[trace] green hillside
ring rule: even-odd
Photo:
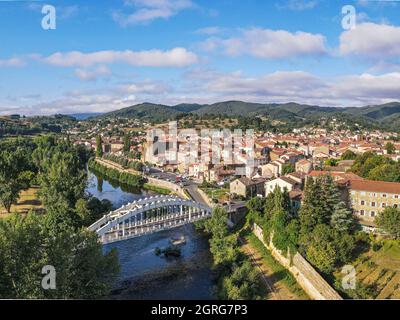
[[[310,123],[318,122],[322,119],[329,121],[334,118],[354,124],[357,123],[363,126],[398,130],[400,123],[400,102],[394,102],[381,105],[375,105],[356,108],[324,107],[312,105],[299,104],[293,102],[282,104],[271,104],[251,103],[240,101],[228,101],[211,104],[181,104],[173,106],[169,106],[160,104],[144,103],[107,113],[99,116],[100,118],[117,117],[138,118],[149,121],[158,122],[180,118],[193,114],[201,117],[213,115],[217,116],[238,117],[252,117],[261,116],[273,120],[278,120],[295,126],[299,126]]]

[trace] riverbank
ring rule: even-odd
[[[90,170],[94,171],[99,174],[109,179],[116,181],[120,183],[134,188],[143,189],[155,192],[159,194],[168,195],[172,193],[171,189],[164,188],[154,184],[149,183],[149,179],[148,179],[142,175],[138,174],[138,172],[129,172],[135,170],[129,169],[124,169],[117,164],[110,164],[109,161],[106,162],[98,159],[92,160],[88,162]]]

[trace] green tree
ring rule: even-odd
[[[84,229],[76,229],[67,224],[61,226],[56,224],[50,215],[38,215],[30,213],[25,219],[19,213],[0,221],[0,298],[15,299],[93,299],[102,297],[108,293],[119,269],[116,251],[112,250],[104,255],[102,246],[98,241],[97,235]],[[42,268],[47,265],[54,266],[56,273],[56,290],[46,290],[42,288],[41,282],[43,278]]]
[[[394,144],[391,142],[387,142],[385,146],[385,148],[387,152],[387,154],[394,154],[396,149],[395,148]]]
[[[354,226],[354,219],[352,213],[346,206],[343,201],[341,201],[337,203],[337,204],[334,208],[334,210],[332,214],[330,223],[333,228],[338,231],[343,232],[347,232],[351,231]]]
[[[23,150],[18,148],[15,152],[4,151],[0,151],[0,202],[9,213],[13,204],[16,204],[19,198],[20,191],[29,187],[29,183],[32,177],[29,173],[25,171],[20,171],[25,168],[25,159]]]
[[[248,261],[244,262],[233,270],[232,274],[226,276],[223,280],[223,292],[221,296],[222,299],[237,300],[253,300],[262,298],[259,296],[260,288],[260,282],[258,273]]]
[[[332,166],[334,167],[338,165],[338,160],[336,159],[328,159],[326,160],[325,160],[324,164],[327,166]]]
[[[218,207],[214,208],[211,216],[205,223],[205,231],[210,234],[214,237],[219,238],[223,238],[228,235],[228,228],[227,223],[228,215],[226,211],[226,210],[221,207]]]
[[[65,152],[55,152],[51,158],[44,161],[44,171],[39,176],[39,182],[40,186],[39,195],[43,202],[47,210],[51,210],[64,212],[68,209],[74,209],[76,203],[79,199],[83,198],[87,181],[85,171],[80,169],[79,158],[73,154]]]
[[[383,164],[376,167],[369,171],[367,178],[371,180],[381,181],[394,182],[400,182],[400,164],[398,163],[394,163],[392,164]]]
[[[348,150],[344,152],[341,157],[342,160],[354,160],[358,157],[357,156],[353,151],[349,150]]]
[[[379,155],[377,155],[373,152],[365,152],[364,154],[360,155],[355,159],[355,163],[353,165],[351,169],[351,171],[362,177],[367,178],[372,170],[380,166],[387,164],[395,164],[395,162],[389,158]]]
[[[398,239],[400,236],[400,209],[391,207],[386,207],[384,211],[383,211],[376,217],[375,221],[379,227],[392,236],[393,238]]]
[[[131,138],[129,134],[125,134],[123,138],[123,151],[126,155],[127,154],[130,152],[131,144]]]
[[[295,168],[293,164],[289,163],[288,164],[284,164],[282,167],[282,175],[287,175],[285,174],[293,173],[295,170]]]
[[[336,261],[336,253],[335,248],[330,239],[331,229],[326,225],[322,224],[318,224],[311,233],[309,238],[309,242],[306,250],[306,254],[307,260],[311,263],[321,271],[325,273],[328,273],[334,270],[333,269]]]
[[[104,155],[103,154],[102,139],[100,135],[97,135],[96,138],[96,155],[99,159],[100,158]]]

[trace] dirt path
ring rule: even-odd
[[[261,274],[261,278],[268,291],[266,299],[273,300],[297,300],[300,298],[291,292],[282,282],[278,280],[273,271],[271,270],[263,259],[261,254],[254,248],[251,245],[246,239],[241,239],[242,245],[242,250],[250,259],[252,263]]]

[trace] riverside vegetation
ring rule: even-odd
[[[153,185],[148,183],[148,180],[144,177],[140,175],[128,172],[124,172],[120,170],[106,166],[98,162],[93,159],[89,160],[89,169],[93,171],[98,174],[118,183],[138,190],[143,189],[155,192],[156,193],[166,195],[171,194],[171,191],[168,189]]]
[[[64,140],[51,136],[44,136],[34,138],[16,139],[1,141],[0,152],[0,202],[8,209],[17,202],[21,190],[36,184],[39,188],[38,195],[45,209],[45,214],[38,214],[32,211],[25,216],[17,213],[13,213],[0,221],[0,298],[39,299],[47,298],[54,299],[72,299],[76,298],[91,299],[102,297],[108,294],[119,270],[118,258],[115,249],[104,255],[96,234],[88,231],[86,227],[110,209],[111,205],[108,201],[102,201],[85,193],[86,183],[85,165],[91,154],[83,147],[77,147]],[[42,268],[46,265],[53,265],[56,271],[56,290],[43,290],[41,283],[43,277]]]

